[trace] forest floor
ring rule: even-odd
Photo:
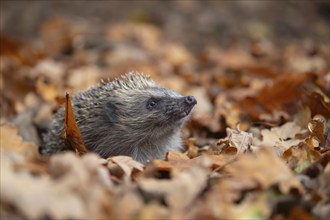
[[[327,219],[330,214],[330,111],[329,22],[328,3],[284,3],[240,1],[230,4],[225,1],[202,4],[196,1],[168,2],[150,2],[126,4],[115,2],[109,5],[95,3],[87,10],[88,3],[23,2],[16,4],[1,1],[0,69],[1,113],[1,194],[0,217],[6,219],[104,219],[108,218],[123,219]],[[169,152],[163,160],[153,160],[145,165],[125,156],[117,156],[104,159],[92,153],[77,154],[73,151],[47,157],[40,156],[38,152],[42,135],[47,129],[55,112],[60,108],[66,93],[71,96],[99,83],[103,79],[113,79],[130,71],[142,72],[149,75],[160,85],[174,90],[182,94],[195,96],[198,103],[182,132],[184,152]],[[34,15],[28,20],[24,14]]]

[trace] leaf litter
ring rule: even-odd
[[[282,47],[281,54],[271,42],[251,42],[251,49],[235,43],[227,49],[206,45],[198,55],[185,45],[168,40],[164,29],[152,23],[120,22],[107,26],[104,36],[96,45],[88,47],[90,35],[95,35],[86,23],[56,17],[44,22],[40,29],[39,44],[52,47],[36,47],[28,43],[1,36],[1,44],[6,46],[0,50],[1,62],[1,195],[0,218],[48,219],[167,219],[327,219],[330,211],[329,188],[330,176],[330,88],[329,67],[323,63],[330,59],[325,45],[315,43],[318,49],[308,56],[310,48],[294,43]],[[163,160],[153,160],[144,165],[126,156],[117,156],[104,159],[86,149],[76,123],[69,95],[91,86],[103,79],[111,79],[132,68],[150,75],[163,85],[185,94],[192,94],[197,97],[199,105],[182,132],[185,150],[181,152],[169,152]],[[70,151],[47,157],[39,156],[36,145],[21,132],[31,129],[36,131],[40,137],[50,123],[52,114],[59,109],[60,103],[66,106],[63,137]],[[30,122],[23,126],[23,120]]]

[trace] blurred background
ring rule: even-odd
[[[110,25],[122,21],[149,23],[155,25],[164,32],[166,39],[184,42],[190,49],[199,49],[206,43],[215,43],[226,45],[234,40],[263,39],[263,38],[281,41],[313,38],[318,41],[328,42],[329,36],[329,19],[330,3],[326,1],[256,1],[252,0],[244,1],[134,1],[127,1],[49,1],[1,1],[1,21],[0,26],[2,34],[25,39],[35,39],[40,33],[45,22],[55,17],[59,17],[73,21],[81,25],[85,24],[90,34],[94,33],[100,35],[105,34]]]

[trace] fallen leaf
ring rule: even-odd
[[[316,91],[312,92],[310,92],[304,93],[302,98],[311,111],[312,117],[319,114],[328,119],[330,119],[330,104],[329,97],[327,98],[328,97],[324,94],[320,94],[320,92]]]
[[[223,139],[218,140],[217,144],[217,148],[220,152],[221,153],[238,154],[243,153],[251,149],[252,142],[253,138],[252,133],[244,132],[246,131],[241,131],[237,125],[236,129],[226,128],[227,133],[227,137]]]
[[[68,149],[72,150],[78,154],[83,154],[88,152],[87,148],[85,146],[78,127],[76,123],[72,107],[71,100],[69,94],[66,94],[65,112],[64,119],[64,129],[65,127],[64,134],[64,141]]]
[[[265,189],[275,184],[279,184],[279,188],[283,193],[287,193],[293,188],[297,190],[301,193],[305,192],[302,186],[296,178],[294,174],[286,165],[281,159],[277,157],[275,153],[270,149],[266,148],[262,148],[255,153],[243,154],[238,157],[235,162],[231,163],[224,167],[224,172],[225,172],[240,180],[242,189],[244,189],[245,183],[249,183],[253,182],[257,188],[257,186]]]
[[[144,169],[144,165],[134,160],[130,157],[126,156],[115,156],[107,159],[108,160],[108,164],[107,165],[110,171],[113,175],[115,175],[120,178],[124,179],[124,181],[129,181],[130,179],[134,179],[133,174],[134,172],[136,176],[136,172],[142,172]],[[124,172],[121,176],[121,172],[118,171],[116,166],[113,166],[114,163],[116,165]]]
[[[308,125],[308,128],[314,138],[315,136],[319,142],[323,142],[325,141],[324,132],[325,128],[326,120],[322,115],[317,115],[313,117],[313,118]]]
[[[146,196],[160,199],[164,198],[169,207],[174,210],[181,210],[187,207],[194,202],[194,200],[199,193],[206,187],[207,175],[207,168],[200,165],[190,166],[186,172],[179,173],[170,180],[158,180],[154,179],[142,178],[138,180],[138,186]]]
[[[275,110],[280,110],[292,112],[298,112],[297,100],[301,99],[304,93],[303,87],[312,82],[315,81],[315,75],[311,74],[301,74],[291,73],[289,74],[282,74],[275,78],[272,84],[262,89],[257,96],[252,97],[248,97],[237,104],[242,107],[241,108],[246,110],[253,119],[258,119],[261,114],[265,113],[269,113]]]
[[[279,127],[275,127],[270,129],[265,129],[261,130],[262,140],[257,139],[259,138],[254,138],[253,140],[253,144],[254,146],[263,147],[271,147],[275,149],[279,154],[279,157],[283,152],[288,149],[292,146],[298,145],[300,143],[305,141],[302,139],[296,138],[296,135],[305,133],[306,131],[307,130],[303,129],[295,123],[293,122],[287,122],[287,123]]]
[[[284,151],[281,157],[285,161],[286,161],[289,167],[297,173],[299,173],[307,167],[314,161],[320,158],[321,157],[320,153],[310,148],[306,143],[302,142],[299,145],[290,147],[290,148]]]

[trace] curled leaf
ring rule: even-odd
[[[67,148],[76,152],[76,154],[83,154],[88,152],[87,148],[85,146],[78,127],[76,123],[72,106],[71,100],[69,94],[66,94],[65,108],[64,125],[65,130],[63,136],[65,144]]]

